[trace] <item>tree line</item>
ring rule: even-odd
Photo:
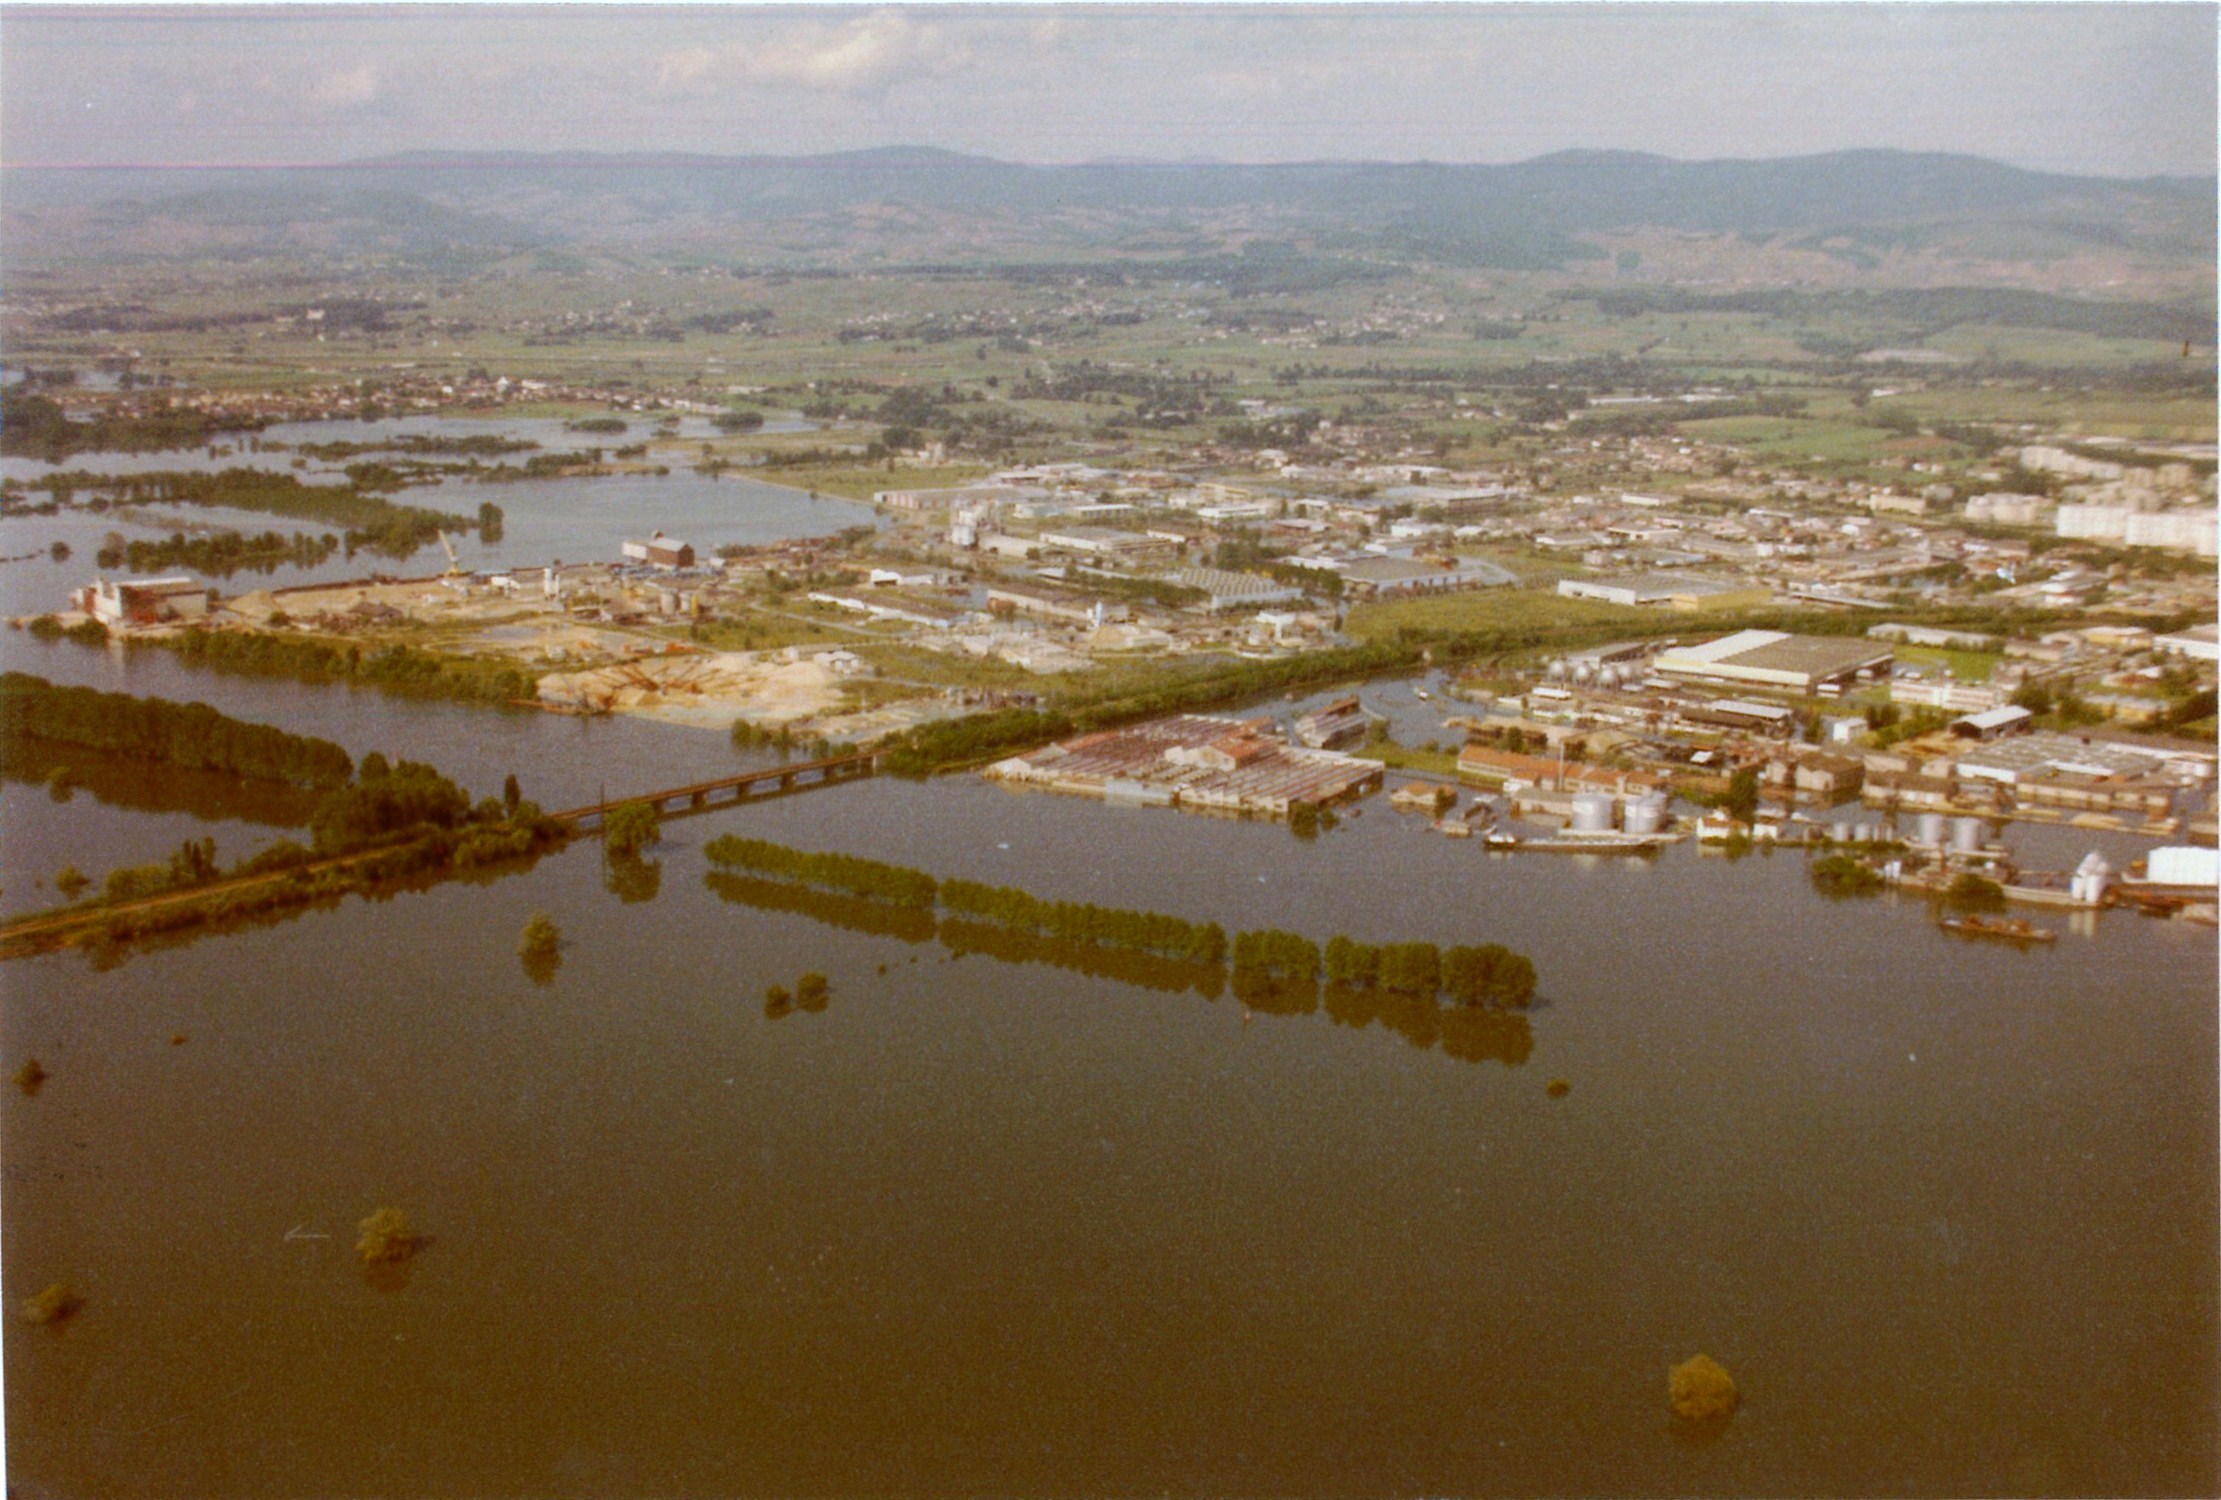
[[[190,536],[178,531],[161,540],[129,539],[113,535],[99,550],[95,559],[102,570],[126,569],[141,574],[182,566],[208,576],[225,577],[242,569],[268,573],[285,563],[308,568],[323,563],[341,544],[335,535],[283,534],[273,530],[251,536],[229,529],[210,534]]]
[[[346,782],[355,769],[348,753],[333,742],[234,719],[202,703],[184,703],[54,684],[36,676],[11,672],[0,675],[0,733],[106,751],[137,759],[319,789],[336,787]]]
[[[1225,932],[1215,923],[1198,924],[1157,912],[1107,908],[1084,903],[1046,901],[1016,889],[953,879],[940,881],[940,903],[954,913],[981,918],[999,926],[1040,933],[1068,941],[1134,950],[1214,965],[1224,962],[1229,947]]]
[[[938,880],[925,872],[845,855],[800,851],[766,841],[723,835],[704,846],[705,857],[718,866],[743,869],[923,911],[938,905],[952,914],[947,921],[978,947],[987,928],[1043,937],[1082,949],[1122,950],[1216,971],[1231,957],[1236,992],[1258,1008],[1272,1010],[1289,995],[1313,994],[1323,968],[1328,985],[1351,990],[1378,988],[1433,1001],[1441,993],[1467,1006],[1524,1008],[1535,994],[1536,974],[1531,960],[1498,944],[1442,948],[1430,943],[1362,944],[1338,935],[1324,948],[1299,934],[1277,929],[1244,931],[1231,940],[1217,923],[1195,923],[1161,913],[1046,900],[1021,890],[956,879]],[[720,888],[735,877],[711,874],[712,887],[736,899],[749,899]],[[907,939],[916,942],[929,929],[919,926]]]
[[[135,648],[168,649],[190,662],[247,674],[282,676],[315,683],[335,681],[358,682],[401,694],[490,703],[509,703],[533,700],[538,690],[533,672],[472,659],[442,656],[400,644],[369,651],[358,645],[339,645],[304,637],[189,628],[159,636],[127,636],[127,644]]]

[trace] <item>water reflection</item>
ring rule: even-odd
[[[1230,989],[1249,1013],[1291,1017],[1317,1014],[1323,997],[1328,1016],[1337,1024],[1360,1030],[1377,1022],[1412,1045],[1466,1063],[1525,1064],[1533,1049],[1532,1029],[1525,1014],[1483,1007],[1441,1006],[1432,997],[1329,985],[1323,992],[1316,981],[1077,942],[953,916],[936,923],[928,911],[737,874],[710,871],[703,881],[721,899],[762,909],[799,914],[844,929],[920,943],[937,937],[954,958],[977,954],[1010,964],[1042,964],[1163,993],[1194,993],[1213,1001]],[[776,988],[767,997],[766,1016],[775,1019],[791,1013],[798,1003]]]
[[[624,904],[652,902],[660,893],[662,878],[662,865],[660,860],[645,859],[635,854],[611,854],[604,860],[603,885]]]
[[[66,801],[69,789],[84,789],[104,804],[150,813],[185,813],[205,822],[238,821],[277,827],[305,827],[317,799],[314,793],[276,783],[246,780],[215,771],[192,770],[131,759],[106,752],[23,739],[0,739],[0,780],[30,785],[45,784],[56,799]],[[57,786],[56,773],[63,773],[67,779]]]
[[[918,943],[930,942],[936,933],[932,913],[913,907],[903,907],[727,872],[710,872],[704,876],[705,885],[722,900],[761,909],[799,914],[842,929]]]
[[[1063,940],[1001,926],[951,917],[941,922],[938,936],[954,955],[979,954],[1012,964],[1044,964],[1161,992],[1178,993],[1191,990],[1213,1000],[1223,991],[1226,976],[1221,966]]]
[[[1423,1051],[1439,1047],[1443,1054],[1467,1062],[1497,1061],[1507,1066],[1524,1065],[1533,1049],[1532,1030],[1526,1014],[1480,1006],[1443,1006],[1430,997],[1378,988],[1329,985],[1324,992],[1325,1009],[1333,1023],[1359,1030],[1377,1023]]]

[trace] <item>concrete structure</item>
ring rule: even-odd
[[[2221,630],[2213,624],[2204,624],[2182,631],[2153,638],[2153,648],[2160,653],[2209,662],[2221,661]]]
[[[1748,630],[1695,646],[1674,648],[1660,654],[1652,665],[1656,671],[1669,677],[1750,686],[1807,694],[1826,688],[1837,689],[1885,673],[1894,658],[1890,646],[1858,637],[1802,637],[1774,631]]]
[[[1971,496],[1965,506],[1966,519],[1972,522],[2006,525],[2031,526],[2041,525],[2052,513],[2052,502],[2045,496],[2005,492]]]
[[[170,621],[205,618],[209,610],[209,590],[191,577],[175,576],[162,578],[112,581],[101,578],[77,592],[75,603],[79,609],[104,625],[117,628],[153,625]]]
[[[1090,526],[1071,526],[1041,532],[1037,544],[1045,550],[1059,550],[1096,558],[1129,562],[1170,557],[1176,549],[1170,544],[1149,534]]]
[[[2056,534],[2061,537],[2116,542],[2125,546],[2146,546],[2207,557],[2217,556],[2217,541],[2221,541],[2221,513],[2208,507],[2148,512],[2123,505],[2062,505],[2056,515]]]
[[[1561,579],[1556,592],[1563,597],[1589,599],[1630,607],[1662,607],[1681,610],[1759,606],[1770,602],[1772,592],[1763,585],[1692,575],[1655,573],[1631,576],[1588,579]]]

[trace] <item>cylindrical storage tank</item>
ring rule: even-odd
[[[675,591],[668,589],[658,589],[657,596],[659,611],[664,614],[674,614],[678,612],[678,596]]]
[[[1624,826],[1628,833],[1653,834],[1661,831],[1664,825],[1667,809],[1666,799],[1661,796],[1652,795],[1628,800],[1625,805]]]
[[[1565,679],[1569,672],[1568,664],[1564,658],[1556,658],[1549,664],[1548,675],[1551,679],[1561,681]]]
[[[1614,799],[1607,793],[1578,793],[1572,799],[1572,831],[1582,833],[1609,831],[1613,827]]]
[[[1573,669],[1573,680],[1578,683],[1587,683],[1593,680],[1595,673],[1595,668],[1591,663],[1584,661],[1575,665]]]
[[[1983,846],[1985,834],[1982,820],[1974,817],[1960,817],[1953,820],[1951,835],[1951,847],[1955,852],[1966,853],[1978,852]]]
[[[1916,816],[1914,842],[1925,846],[1941,846],[1945,839],[1946,819],[1943,814],[1935,812],[1921,812]]]

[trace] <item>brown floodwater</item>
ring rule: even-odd
[[[0,1065],[39,1057],[48,1081],[0,1101],[9,1486],[29,1496],[1052,1494],[2201,1494],[2217,1490],[2216,950],[2213,932],[2110,912],[2035,952],[1953,940],[1911,902],[1822,900],[1795,854],[1618,861],[1490,855],[1371,803],[1311,843],[1284,828],[1009,792],[964,780],[862,783],[668,823],[653,871],[608,871],[588,844],[490,884],[446,884],[135,954],[113,968],[67,953],[1,967]],[[1328,937],[1507,943],[1537,963],[1541,1002],[1527,1015],[1464,1017],[1337,993],[1244,998],[1196,970],[934,923],[712,871],[699,846],[727,830],[1095,902]],[[136,686],[434,760],[488,791],[506,765],[557,790],[664,758],[677,780],[733,757],[714,735],[486,712],[188,673],[162,660]],[[71,823],[192,820],[146,795],[58,803],[18,782],[2,804],[7,868],[58,866]],[[1745,1403],[1722,1430],[1674,1429],[1665,1372],[1700,1351],[1732,1371]],[[366,1278],[351,1250],[359,1219],[390,1204],[431,1239],[401,1274]],[[535,910],[565,933],[553,976],[525,972],[516,937]],[[15,1309],[54,1281],[84,1298],[73,1319],[34,1328]],[[832,981],[822,1009],[765,1004],[809,970]]]

